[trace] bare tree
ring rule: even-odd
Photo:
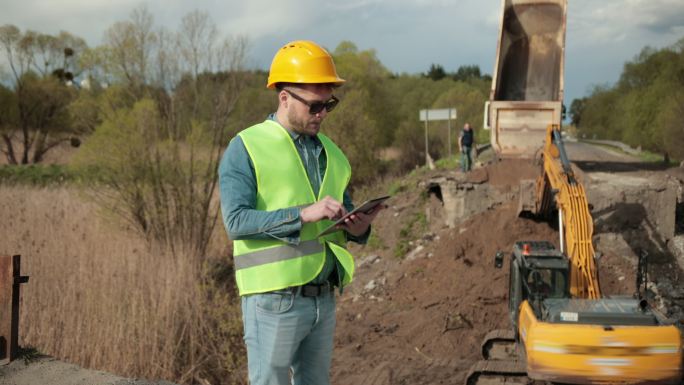
[[[248,41],[244,38],[220,39],[214,25],[206,14],[194,12],[184,18],[178,31],[170,32],[147,24],[144,31],[133,21],[115,24],[108,32],[107,44],[101,50],[108,53],[99,67],[117,69],[120,83],[104,91],[102,104],[121,93],[134,97],[132,104],[106,105],[101,124],[77,154],[76,162],[84,167],[96,169],[99,183],[92,191],[95,199],[125,220],[148,239],[152,245],[165,247],[178,262],[189,262],[199,273],[207,257],[207,248],[220,212],[216,195],[218,176],[216,172],[222,151],[227,143],[227,127],[237,100],[244,87],[246,74],[243,70]],[[223,348],[208,345],[202,336],[216,331],[216,322],[204,323],[198,318],[178,331],[179,348],[176,354],[175,367],[161,369],[180,374],[180,382],[191,382],[193,378],[226,376],[225,351],[215,352]]]
[[[143,8],[133,13],[130,21],[115,24],[107,33],[107,44],[103,49],[110,53],[106,67],[118,69],[125,88],[130,88],[137,98],[132,107],[116,108],[105,116],[102,129],[96,130],[94,137],[83,151],[82,162],[96,165],[102,169],[101,178],[111,189],[113,195],[106,197],[105,203],[124,217],[150,239],[166,245],[177,255],[190,252],[198,261],[202,260],[219,212],[215,192],[217,181],[216,171],[222,150],[226,143],[226,126],[245,81],[243,69],[247,47],[246,38],[219,39],[216,27],[207,14],[195,11],[184,17],[179,30],[175,34],[161,29],[154,30],[149,16]],[[105,141],[97,138],[113,136]],[[118,166],[127,161],[127,168]]]
[[[202,70],[210,72],[214,70],[214,53],[218,35],[216,26],[212,22],[208,13],[195,10],[183,17],[180,30],[177,38],[179,50],[183,58],[184,70],[188,72],[196,79]]]
[[[153,17],[146,7],[142,6],[133,11],[129,20],[115,23],[105,32],[105,45],[108,58],[105,63],[107,67],[107,72],[111,73],[120,81],[125,82],[138,92],[142,86],[148,84],[150,77],[149,69],[151,58],[158,42],[158,35],[153,30]]]
[[[23,74],[30,68],[30,57],[25,54],[25,50],[21,49],[20,42],[22,39],[21,31],[14,25],[5,25],[0,27],[0,42],[6,58],[11,70],[11,74],[15,80],[20,79]]]
[[[158,38],[158,51],[156,56],[155,75],[155,83],[166,90],[171,90],[177,85],[180,80],[180,72],[178,55],[175,51],[176,43],[176,35],[164,28],[160,28],[157,32]]]
[[[75,95],[75,90],[68,88],[73,78],[73,72],[77,67],[73,59],[74,54],[83,50],[86,46],[84,41],[66,32],[53,36],[27,30],[23,35],[18,28],[12,25],[0,26],[0,46],[10,69],[13,97],[3,99],[3,103],[12,103],[1,108],[12,112],[9,119],[5,119],[1,132],[2,142],[0,149],[10,164],[40,163],[47,152],[61,143],[69,141],[74,133],[69,123],[68,105]]]

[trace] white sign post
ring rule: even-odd
[[[426,165],[429,165],[428,138],[428,121],[440,121],[447,120],[448,138],[448,153],[450,158],[452,154],[451,141],[451,128],[450,124],[451,120],[457,119],[457,109],[455,108],[439,109],[422,109],[419,113],[419,120],[425,122],[425,143],[426,161]]]

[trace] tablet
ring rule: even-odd
[[[342,230],[335,227],[340,224],[343,224],[346,219],[353,214],[360,213],[368,213],[370,212],[385,201],[391,197],[388,195],[368,200],[344,216],[333,223],[328,227],[318,234],[317,238],[318,237],[337,231]]]

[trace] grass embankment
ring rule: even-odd
[[[175,258],[163,251],[151,249],[145,240],[113,221],[104,219],[96,206],[85,199],[79,189],[62,184],[71,177],[61,178],[58,171],[35,186],[8,185],[5,178],[0,186],[0,232],[3,236],[0,254],[22,254],[22,274],[30,276],[30,282],[22,287],[20,331],[20,345],[34,347],[42,352],[85,367],[109,371],[122,376],[169,380],[181,383],[196,383],[207,379],[214,383],[220,378],[222,383],[241,383],[243,362],[240,315],[232,288],[218,289],[222,278],[232,281],[232,272],[226,271],[222,274],[181,254]],[[11,181],[33,180],[40,171],[18,172]],[[227,243],[226,239],[217,241],[212,253],[216,255],[226,254]],[[224,230],[217,226],[218,236]]]
[[[665,159],[663,154],[654,153],[649,151],[644,150],[632,152],[627,152],[622,148],[618,146],[612,145],[608,143],[599,142],[590,140],[585,140],[579,139],[580,142],[588,143],[595,146],[601,147],[618,154],[632,157],[636,157],[645,163],[665,163]],[[665,165],[669,167],[673,167],[679,165],[679,161],[671,159]]]

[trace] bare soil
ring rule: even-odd
[[[516,202],[511,201],[474,216],[455,228],[440,227],[441,219],[432,217],[422,230],[414,231],[409,253],[398,257],[392,253],[393,247],[401,240],[400,233],[417,213],[438,211],[440,202],[433,196],[422,198],[415,190],[404,192],[392,198],[389,209],[380,214],[374,229],[385,242],[385,248],[380,250],[355,249],[359,265],[355,282],[345,294],[339,298],[337,335],[333,368],[333,384],[461,384],[470,365],[480,358],[480,344],[485,334],[491,330],[510,327],[507,300],[508,273],[506,264],[502,270],[494,268],[494,254],[503,250],[508,257],[514,242],[522,240],[546,240],[558,245],[558,231],[547,223],[517,217]],[[604,295],[632,295],[636,289],[636,259],[608,247],[601,259],[601,285]],[[495,163],[473,172],[467,178],[471,183],[486,182],[509,191],[521,179],[533,179],[540,170],[526,161],[505,164]],[[653,269],[661,274],[672,275],[677,283],[678,270]],[[634,229],[630,224],[624,230]],[[612,229],[618,233],[624,229]]]
[[[469,365],[478,358],[481,339],[489,330],[509,327],[506,300],[508,271],[493,267],[493,257],[498,250],[509,250],[514,241],[526,239],[555,239],[554,230],[547,225],[516,217],[514,205],[507,205],[476,216],[456,229],[443,229],[414,244],[423,248],[409,260],[389,256],[381,257],[377,262],[364,264],[359,268],[358,279],[352,292],[343,296],[339,309],[334,376],[336,384],[431,384],[460,382]]]

